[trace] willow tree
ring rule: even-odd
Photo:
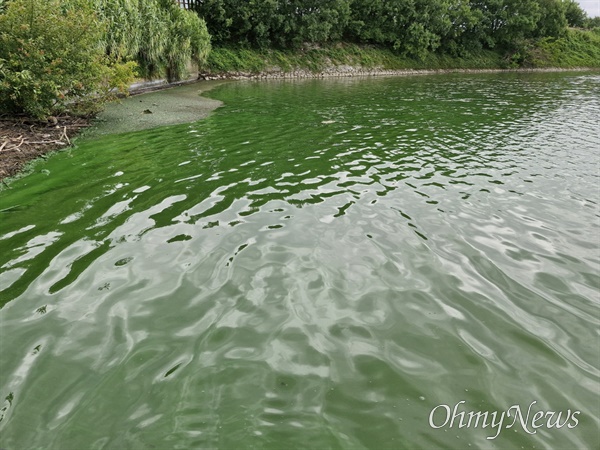
[[[106,53],[121,58],[138,62],[140,75],[147,78],[153,78],[165,76],[171,81],[181,79],[185,74],[188,62],[193,61],[199,64],[204,63],[210,50],[210,38],[204,21],[196,13],[181,9],[173,0],[95,0],[99,14],[108,25],[104,39]]]
[[[168,16],[168,35],[162,57],[166,70],[166,74],[169,81],[173,81],[181,79],[186,70],[189,61],[193,61],[200,65],[206,62],[210,49],[210,37],[207,30],[205,22],[194,12],[182,9],[170,0],[162,0],[162,3]]]

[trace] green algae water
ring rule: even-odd
[[[366,79],[229,83],[208,93],[224,104],[203,121],[78,141],[77,148],[55,155],[0,193],[0,408],[0,447],[4,449],[466,449],[597,448],[600,443],[600,130],[600,78],[598,74],[540,74],[451,75]]]

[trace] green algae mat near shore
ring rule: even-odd
[[[125,133],[80,138],[76,148],[55,155],[0,193],[0,447],[8,449],[268,449],[597,448],[600,423],[599,365],[600,247],[599,154],[600,78],[596,73],[518,74],[514,73],[351,79],[227,83],[203,94],[223,103],[203,120]]]
[[[205,82],[186,84],[181,86],[133,96],[126,98],[121,101],[108,104],[105,109],[94,122],[94,126],[85,133],[87,139],[109,134],[116,134],[153,128],[163,126],[194,122],[207,117],[211,112],[223,103],[203,96],[204,93],[224,83],[223,81],[209,81]]]

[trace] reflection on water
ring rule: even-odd
[[[513,74],[228,84],[210,94],[226,104],[205,121],[81,142],[78,149],[53,158],[34,174],[1,193],[0,252],[1,319],[0,396],[6,399],[0,411],[1,446],[9,448],[425,448],[440,447],[463,448],[590,448],[597,444],[600,409],[598,347],[600,268],[599,156],[600,77],[596,75]],[[505,430],[493,441],[489,428],[432,429],[427,422],[432,407],[464,401],[470,410],[503,411],[518,403],[526,409],[534,400],[543,411],[581,410],[580,424],[574,429]]]

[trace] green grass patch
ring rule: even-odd
[[[541,40],[530,50],[526,62],[535,67],[547,67],[570,68],[581,67],[600,68],[600,27],[592,30],[568,29],[566,36],[556,39],[546,38]]]
[[[367,70],[417,70],[480,69],[503,68],[503,58],[498,53],[484,50],[459,58],[433,53],[420,60],[399,55],[390,49],[371,46],[342,43],[323,46],[308,46],[295,50],[256,49],[229,47],[214,47],[202,70],[210,74],[239,73],[254,74],[280,71],[288,73],[300,69],[318,73],[336,66],[350,66]]]
[[[292,72],[296,70],[307,70],[314,73],[319,73],[336,66],[350,66],[367,70],[427,70],[500,69],[526,67],[539,68],[565,68],[586,67],[593,68],[600,67],[600,29],[589,31],[570,29],[565,37],[558,39],[545,39],[535,42],[529,42],[527,49],[509,56],[498,51],[482,50],[458,57],[432,52],[422,59],[415,59],[400,55],[389,49],[375,46],[340,43],[324,45],[307,45],[297,50],[256,49],[236,47],[214,47],[202,71],[213,75],[224,74],[256,74],[268,72]]]

